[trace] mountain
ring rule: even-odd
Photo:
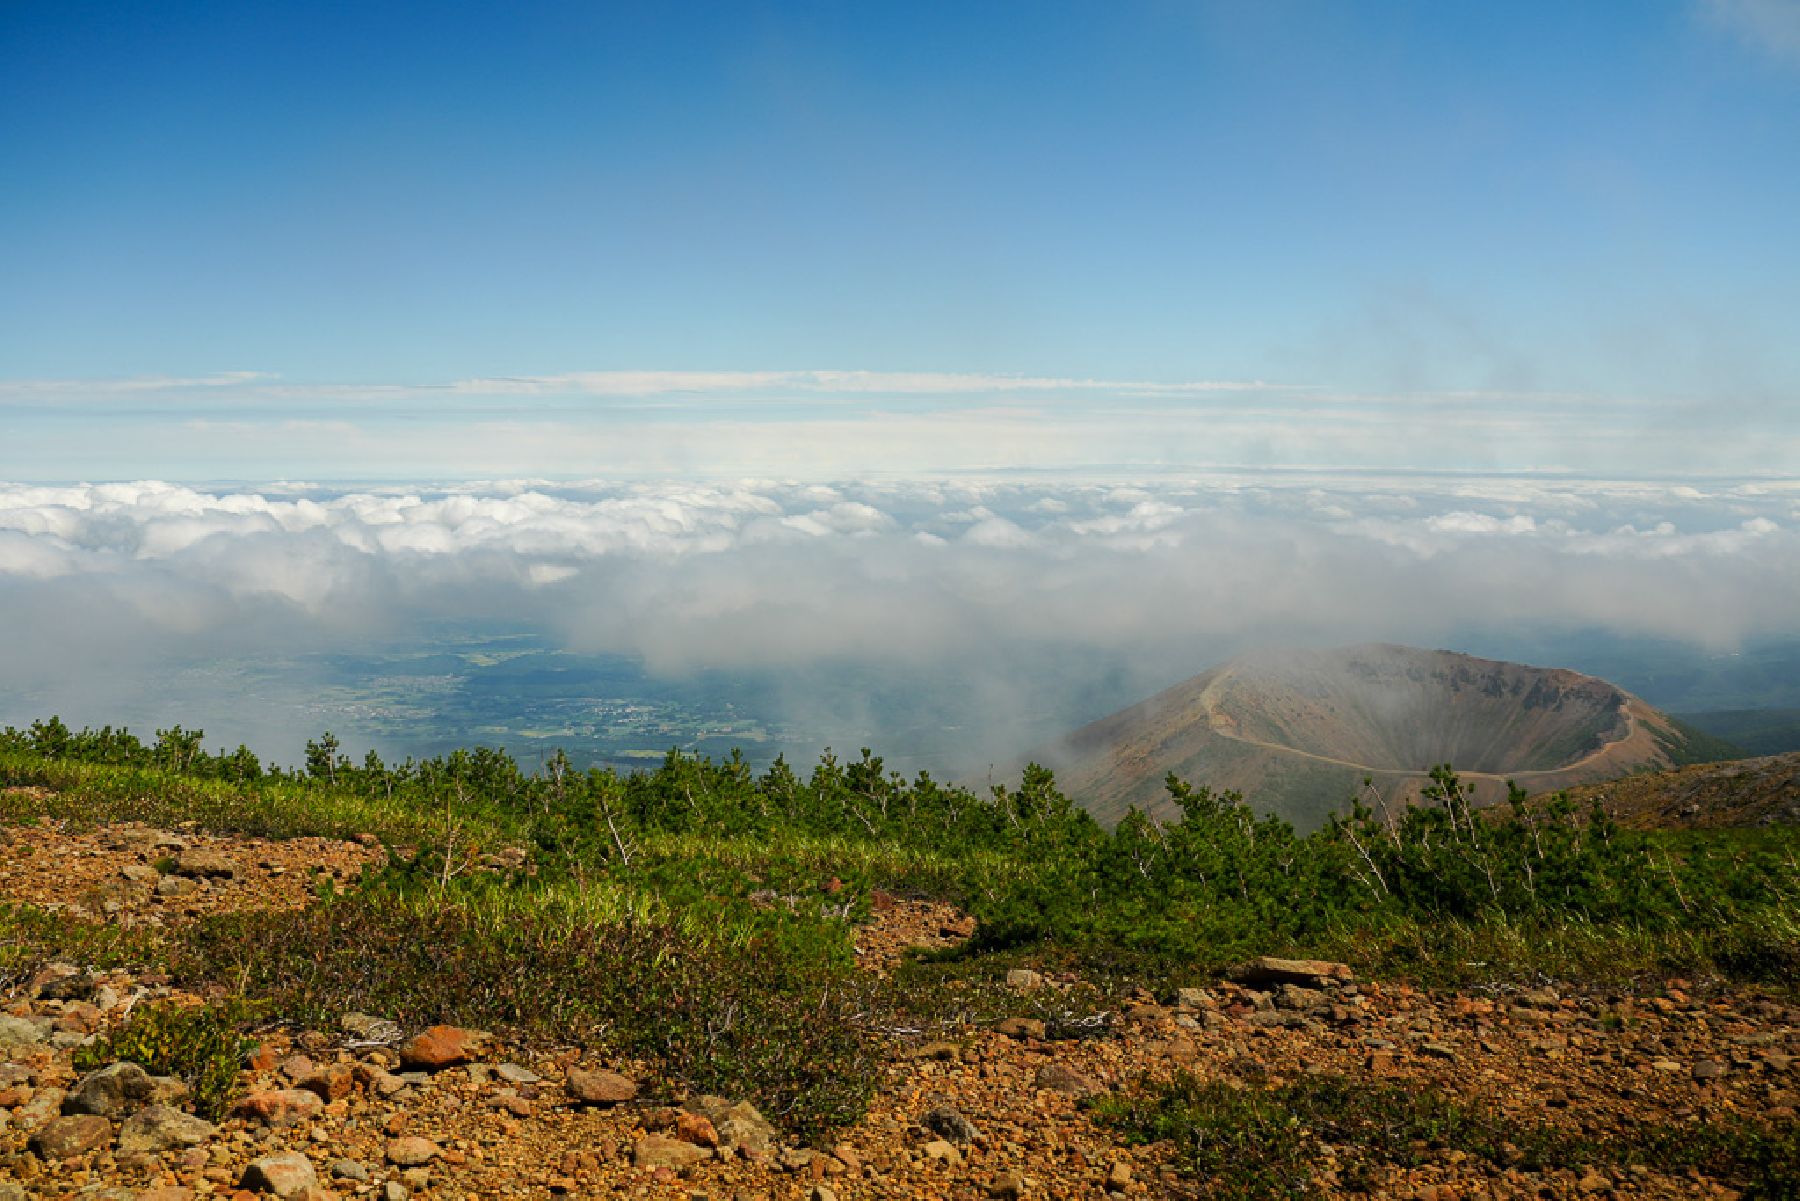
[[[1317,826],[1361,789],[1366,777],[1383,799],[1401,803],[1418,795],[1433,765],[1451,763],[1485,804],[1504,798],[1508,778],[1534,794],[1731,754],[1732,749],[1687,728],[1611,683],[1579,673],[1387,644],[1373,644],[1333,650],[1260,652],[1222,665],[1075,732],[1047,754],[1067,792],[1104,821],[1115,821],[1134,805],[1159,814],[1172,814],[1162,783],[1170,771],[1196,785],[1241,791],[1258,810],[1280,814],[1304,829]]]
[[[1633,776],[1571,790],[1571,797],[1579,806],[1598,801],[1620,824],[1639,829],[1688,829],[1800,825],[1800,754],[1786,754],[1727,762],[1693,765],[1666,772]]]

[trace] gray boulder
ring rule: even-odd
[[[944,1139],[959,1145],[968,1145],[980,1138],[978,1129],[955,1108],[947,1105],[935,1108],[927,1112],[922,1120],[924,1126]]]
[[[213,1137],[217,1131],[214,1125],[200,1118],[164,1105],[150,1105],[128,1118],[121,1129],[118,1140],[120,1153],[153,1153],[196,1146]]]
[[[28,1144],[32,1152],[45,1160],[58,1161],[81,1155],[108,1145],[113,1136],[111,1123],[101,1116],[84,1114],[57,1118],[45,1124],[32,1135]]]
[[[152,1077],[137,1063],[121,1061],[90,1073],[82,1078],[69,1093],[62,1105],[64,1114],[91,1114],[110,1117],[123,1117],[153,1103],[167,1105],[185,1098],[187,1087],[173,1077]]]
[[[175,874],[195,878],[232,878],[237,872],[236,864],[222,853],[204,848],[195,848],[182,851],[175,864]]]

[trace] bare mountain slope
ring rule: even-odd
[[[1582,787],[1572,791],[1572,798],[1581,806],[1596,800],[1623,825],[1643,829],[1752,827],[1800,824],[1800,752],[1730,762],[1701,764]]]
[[[1193,783],[1241,791],[1258,809],[1280,813],[1304,828],[1316,827],[1370,777],[1381,795],[1397,801],[1416,797],[1431,766],[1451,762],[1485,802],[1502,798],[1508,778],[1534,793],[1669,767],[1684,758],[1685,733],[1664,715],[1610,683],[1577,673],[1474,658],[1452,652],[1374,644],[1336,650],[1265,652],[1232,661],[1072,734],[1050,755],[1067,790],[1104,821],[1117,820],[1131,805],[1168,813],[1162,781],[1170,771]]]

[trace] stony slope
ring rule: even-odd
[[[1664,772],[1628,777],[1571,790],[1572,799],[1583,806],[1596,800],[1623,825],[1645,829],[1708,829],[1800,824],[1800,752],[1724,763],[1694,765]]]
[[[1417,796],[1432,765],[1451,762],[1486,802],[1502,798],[1508,778],[1536,793],[1672,766],[1682,755],[1685,734],[1665,716],[1617,686],[1577,673],[1385,644],[1373,644],[1336,650],[1269,652],[1234,660],[1072,734],[1050,756],[1069,792],[1103,820],[1115,820],[1132,805],[1167,813],[1162,781],[1170,771],[1196,784],[1241,791],[1259,809],[1280,813],[1306,829],[1317,825],[1370,778],[1381,795],[1395,801]]]
[[[163,1104],[95,1080],[131,1071],[110,1066],[86,1077],[72,1063],[75,1050],[157,1000],[198,1003],[159,978],[61,963],[0,984],[0,1199],[59,1197],[184,1201],[215,1197],[377,1198],[602,1197],[811,1201],[1196,1197],[1199,1184],[1171,1172],[1172,1143],[1128,1147],[1083,1104],[1083,1097],[1126,1094],[1181,1070],[1259,1090],[1326,1072],[1370,1088],[1433,1089],[1589,1138],[1625,1137],[1750,1116],[1777,1126],[1794,1121],[1800,1012],[1787,998],[1700,993],[1672,980],[1624,994],[1505,989],[1472,996],[1355,979],[1340,965],[1264,960],[1256,970],[1156,998],[1141,993],[1100,1000],[1092,1020],[1049,1031],[1042,1020],[1071,1004],[1073,980],[1017,971],[1007,978],[1014,1018],[943,1031],[891,1031],[882,1087],[868,1116],[823,1147],[800,1146],[757,1115],[753,1100],[678,1096],[630,1063],[606,1062],[578,1046],[526,1045],[468,1030],[409,1031],[357,1014],[327,1028],[267,1030],[235,1081],[241,1101],[216,1125],[193,1118],[175,1089]],[[55,865],[85,886],[73,909],[121,925],[192,920],[189,904],[140,887],[141,870],[172,854],[175,878],[207,880],[199,912],[306,903],[289,885],[291,844],[116,826],[81,835],[41,828],[4,831],[32,860],[31,870],[0,871],[0,902],[62,903]],[[1313,1143],[1320,1198],[1739,1197],[1726,1182],[1632,1164],[1536,1166],[1492,1162],[1449,1145],[1358,1168],[1356,1148]],[[940,903],[880,901],[857,943],[865,967],[882,971],[900,946],[966,937],[972,924]],[[322,840],[307,848],[348,878],[368,859],[366,847]]]

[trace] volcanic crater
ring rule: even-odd
[[[1071,792],[1103,820],[1115,820],[1134,805],[1159,815],[1173,814],[1162,783],[1170,771],[1196,785],[1242,792],[1253,805],[1311,828],[1369,786],[1384,801],[1405,802],[1418,797],[1435,765],[1451,764],[1485,804],[1505,797],[1509,778],[1533,794],[1673,765],[1684,735],[1668,718],[1612,683],[1578,673],[1385,643],[1328,650],[1272,650],[1236,659],[1070,735],[1050,756]]]

